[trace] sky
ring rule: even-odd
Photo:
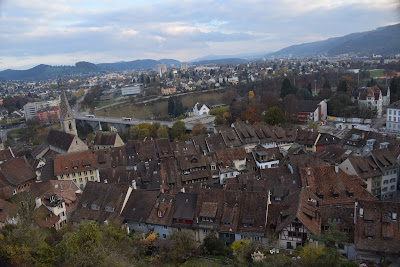
[[[96,63],[150,59],[172,58],[182,61],[188,61],[211,54],[222,55],[276,51],[290,45],[322,40],[355,32],[371,30],[400,22],[400,0],[225,0],[164,0],[23,0],[0,0],[0,70],[9,69],[26,69],[39,64],[60,65],[72,65],[80,61]]]

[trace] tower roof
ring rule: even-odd
[[[60,120],[62,121],[68,119],[72,119],[73,117],[71,109],[69,105],[68,100],[66,96],[64,91],[62,91],[60,98]]]

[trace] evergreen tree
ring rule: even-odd
[[[170,115],[174,115],[175,104],[173,98],[171,97],[169,97],[168,102],[168,114]]]
[[[283,98],[287,95],[291,94],[295,94],[296,92],[292,85],[291,84],[289,80],[290,79],[285,78],[282,84],[281,92],[280,97]]]
[[[307,88],[307,89],[311,94],[312,92],[312,87],[311,83],[308,83]]]

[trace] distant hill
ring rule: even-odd
[[[73,66],[53,66],[41,64],[30,69],[24,70],[9,70],[0,71],[0,79],[9,80],[32,81],[55,79],[62,76],[62,77],[83,76],[91,74],[97,74],[105,73],[109,71],[140,70],[138,69],[153,69],[157,64],[164,63],[171,67],[172,63],[176,66],[180,66],[180,62],[173,59],[165,59],[157,60],[148,59],[144,60],[138,60],[126,62],[107,63],[95,64],[88,62],[78,62]]]
[[[14,80],[31,81],[42,80],[55,79],[62,76],[78,76],[87,75],[93,73],[99,73],[104,72],[104,70],[92,63],[86,62],[79,62],[72,66],[53,66],[41,64],[30,69],[24,70],[5,70],[0,72],[0,78],[7,80]]]
[[[125,62],[125,61],[121,62],[111,63],[103,63],[97,64],[97,66],[110,70],[119,71],[130,70],[151,69],[155,68],[157,64],[165,63],[167,66],[171,66],[172,64],[176,66],[180,66],[180,62],[176,60],[172,59],[165,59],[157,60],[149,59],[145,59],[143,60],[137,60]]]
[[[400,24],[382,27],[372,31],[358,33],[354,33],[341,37],[330,38],[326,40],[289,46],[277,52],[270,55],[281,56],[285,55],[302,56],[327,55],[329,56],[347,53],[359,53],[362,55],[366,55],[379,54],[385,56],[400,53]]]
[[[240,64],[246,62],[247,60],[239,58],[225,58],[223,59],[219,59],[205,60],[194,62],[192,62],[192,64],[197,65],[210,65],[221,64],[219,65],[228,64]]]

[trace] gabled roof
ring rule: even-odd
[[[36,174],[32,168],[28,163],[25,157],[19,157],[21,158],[17,158],[11,159],[5,162],[0,165],[0,171],[2,175],[0,178],[0,180],[3,176],[7,182],[14,186],[20,185],[21,184],[35,179],[36,178]]]
[[[290,225],[297,218],[312,234],[316,235],[320,235],[319,222],[317,212],[318,212],[317,203],[321,201],[316,195],[305,189],[301,189],[286,198],[282,204],[271,204],[272,210],[276,210],[279,212],[272,212],[270,216],[272,217],[268,216],[268,223],[274,225],[276,228],[276,232],[280,232],[286,227]]]
[[[111,146],[112,146],[115,144],[116,138],[118,134],[116,133],[104,134],[106,133],[100,133],[96,135],[94,141],[94,145]]]
[[[357,176],[364,179],[371,177],[379,176],[382,175],[382,172],[374,161],[372,157],[351,156],[347,159],[353,167],[356,172]]]
[[[330,164],[341,163],[350,156],[353,152],[340,147],[334,146],[328,146],[323,150],[319,150],[321,151],[316,152],[317,157],[321,159]]]
[[[148,191],[134,190],[131,195],[122,214],[127,222],[146,222],[155,203],[157,199],[159,192],[155,191]]]
[[[170,143],[168,139],[158,139],[154,142],[156,142],[157,150],[158,154],[160,158],[170,157],[174,155],[170,145]]]
[[[389,170],[394,168],[398,168],[399,166],[395,158],[392,156],[387,148],[383,148],[385,149],[372,150],[371,153],[372,157],[376,163],[382,171]]]
[[[255,130],[251,125],[247,124],[244,122],[234,122],[232,125],[232,126],[236,131],[239,138],[243,144],[255,143],[259,143],[260,141],[257,135]]]
[[[303,187],[308,189],[321,198],[321,203],[326,204],[353,203],[356,198],[363,200],[375,200],[375,197],[363,187],[338,167],[338,173],[335,172],[335,166],[324,166],[322,167],[314,167],[304,168],[300,171]]]
[[[238,160],[246,159],[247,158],[247,154],[244,148],[242,147],[238,147],[240,148],[231,148],[219,151],[216,152],[218,163],[223,163],[223,166],[233,166],[233,161]]]
[[[0,198],[0,223],[6,223],[7,219],[13,216],[17,213],[18,209],[18,205],[12,203],[4,200]]]
[[[49,133],[45,142],[49,145],[53,146],[62,150],[66,152],[68,151],[75,137],[75,135],[52,129]]]
[[[150,224],[152,224],[170,226],[172,223],[173,208],[175,204],[175,201],[176,195],[172,194],[160,194],[159,196],[153,204],[154,204],[146,222]]]
[[[313,112],[317,109],[319,104],[322,101],[316,100],[298,100],[297,103],[297,108],[298,112]]]
[[[217,151],[226,149],[227,147],[221,134],[217,133],[216,134],[212,134],[205,138],[205,141],[209,150],[209,152],[215,152]]]
[[[71,218],[71,222],[80,222],[86,219],[102,223],[106,221],[113,221],[115,220],[122,221],[122,217],[120,215],[124,201],[129,191],[127,185],[107,184],[95,182],[87,182],[78,206]]]
[[[54,173],[56,176],[61,174],[65,174],[69,173],[82,171],[91,170],[98,168],[98,164],[95,161],[94,152],[87,149],[86,151],[64,154],[57,155],[54,160]]]

